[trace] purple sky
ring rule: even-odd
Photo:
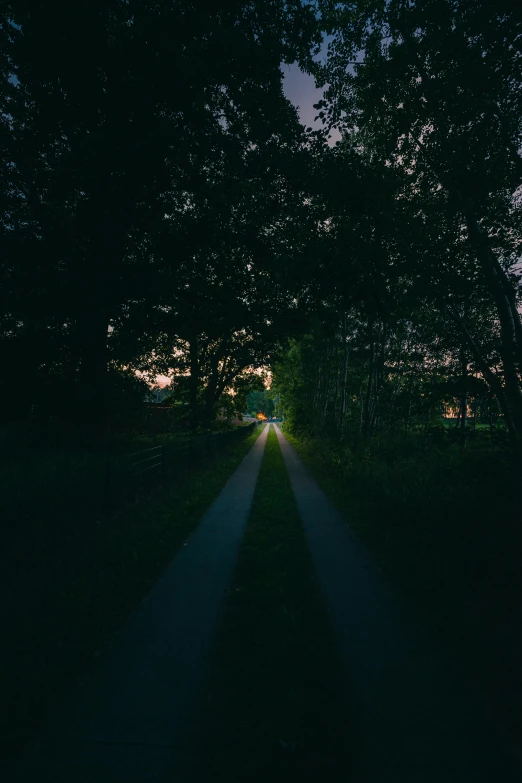
[[[302,72],[296,64],[290,65],[282,65],[284,76],[283,85],[283,89],[286,96],[298,109],[301,120],[306,127],[320,127],[320,122],[313,122],[317,112],[312,106],[321,99],[323,91],[315,86],[315,81],[312,77]],[[340,138],[339,132],[335,131],[331,135],[331,145]]]

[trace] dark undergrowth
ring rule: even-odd
[[[56,525],[52,504],[40,504],[39,522],[45,535],[35,540],[37,544],[26,548],[24,560],[3,586],[0,619],[4,641],[0,671],[2,711],[0,730],[3,758],[15,758],[22,754],[49,711],[110,643],[115,633],[152,586],[259,435],[260,428],[232,445],[216,459],[200,463],[157,488],[156,492],[114,514],[84,515],[80,498],[71,497],[68,513]]]
[[[269,435],[251,512],[221,629],[203,722],[204,729],[199,748],[207,766],[194,772],[194,780],[245,781],[344,781],[351,779],[352,755],[359,746],[349,702],[342,683],[340,663],[325,606],[321,595],[276,435],[273,428]]]
[[[241,432],[220,430],[222,434],[213,436],[198,433],[192,436],[187,432],[169,432],[152,434],[134,433],[121,434],[110,439],[83,445],[73,436],[62,441],[50,438],[48,433],[36,429],[25,437],[15,427],[8,435],[0,433],[0,518],[2,522],[2,547],[0,553],[0,590],[4,589],[31,558],[31,552],[37,546],[43,546],[53,537],[67,535],[72,522],[81,524],[86,520],[99,518],[135,502],[157,487],[163,476],[169,480],[185,470],[188,462],[198,463],[210,453],[221,452]],[[154,455],[152,471],[147,470],[152,463],[146,459]],[[136,470],[148,468],[136,478]]]
[[[484,701],[485,709],[503,732],[507,734],[517,755],[522,759],[522,735],[520,717],[522,701],[522,495],[520,459],[501,441],[493,443],[487,434],[471,436],[464,451],[456,441],[436,433],[432,435],[412,434],[395,438],[381,436],[355,449],[346,443],[321,440],[301,435],[297,438],[286,432],[291,442],[312,469],[323,489],[328,493],[389,578],[400,588],[405,598],[460,663]]]

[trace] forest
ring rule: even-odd
[[[223,396],[253,383],[252,370],[269,367],[277,351],[287,351],[280,381],[301,366],[310,388],[297,384],[288,401],[288,417],[312,418],[322,428],[342,435],[357,417],[361,435],[409,427],[440,428],[442,414],[453,415],[464,443],[469,425],[505,431],[514,446],[522,435],[520,276],[520,17],[511,2],[303,3],[297,2],[208,4],[202,17],[197,4],[132,2],[62,4],[14,3],[4,8],[2,24],[2,127],[3,137],[1,342],[4,361],[2,408],[4,420],[79,419],[103,436],[109,414],[133,396],[142,401],[144,382],[161,372],[175,379],[191,409],[192,425],[209,427]],[[303,127],[281,88],[281,63],[296,62],[324,89],[314,129]],[[340,131],[342,141],[328,145],[330,130]],[[31,379],[13,394],[13,378]]]
[[[87,497],[95,473],[111,449],[157,445],[146,425],[157,408],[168,409],[160,439],[209,437],[245,415],[283,418],[285,433],[341,510],[354,514],[354,527],[392,580],[433,615],[443,637],[454,636],[461,657],[474,672],[489,667],[485,687],[515,742],[521,742],[516,722],[522,691],[516,660],[522,649],[519,618],[522,406],[522,6],[511,0],[36,0],[6,0],[0,11],[0,114],[2,185],[0,189],[0,438],[7,461],[14,452],[20,466],[4,502],[14,552],[37,522],[42,495],[62,468],[39,468],[57,449],[71,465],[80,453]],[[314,80],[319,93],[313,126],[306,126],[283,90],[284,67],[293,64]]]

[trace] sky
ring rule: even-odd
[[[322,98],[323,90],[316,87],[313,77],[301,71],[296,64],[288,65],[282,65],[284,75],[283,86],[283,90],[285,95],[298,109],[302,123],[307,127],[321,127],[321,123],[314,120],[318,112],[312,107]],[[333,131],[330,138],[330,144],[333,144],[340,139],[340,135],[337,131]]]

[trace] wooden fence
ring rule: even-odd
[[[227,451],[231,446],[252,433],[258,424],[255,422],[226,433],[207,434],[196,436],[189,435],[180,442],[163,444],[136,451],[113,460],[109,460],[106,464],[104,494],[107,509],[114,509],[125,503],[138,499],[163,480],[176,476],[207,460],[215,458]]]

